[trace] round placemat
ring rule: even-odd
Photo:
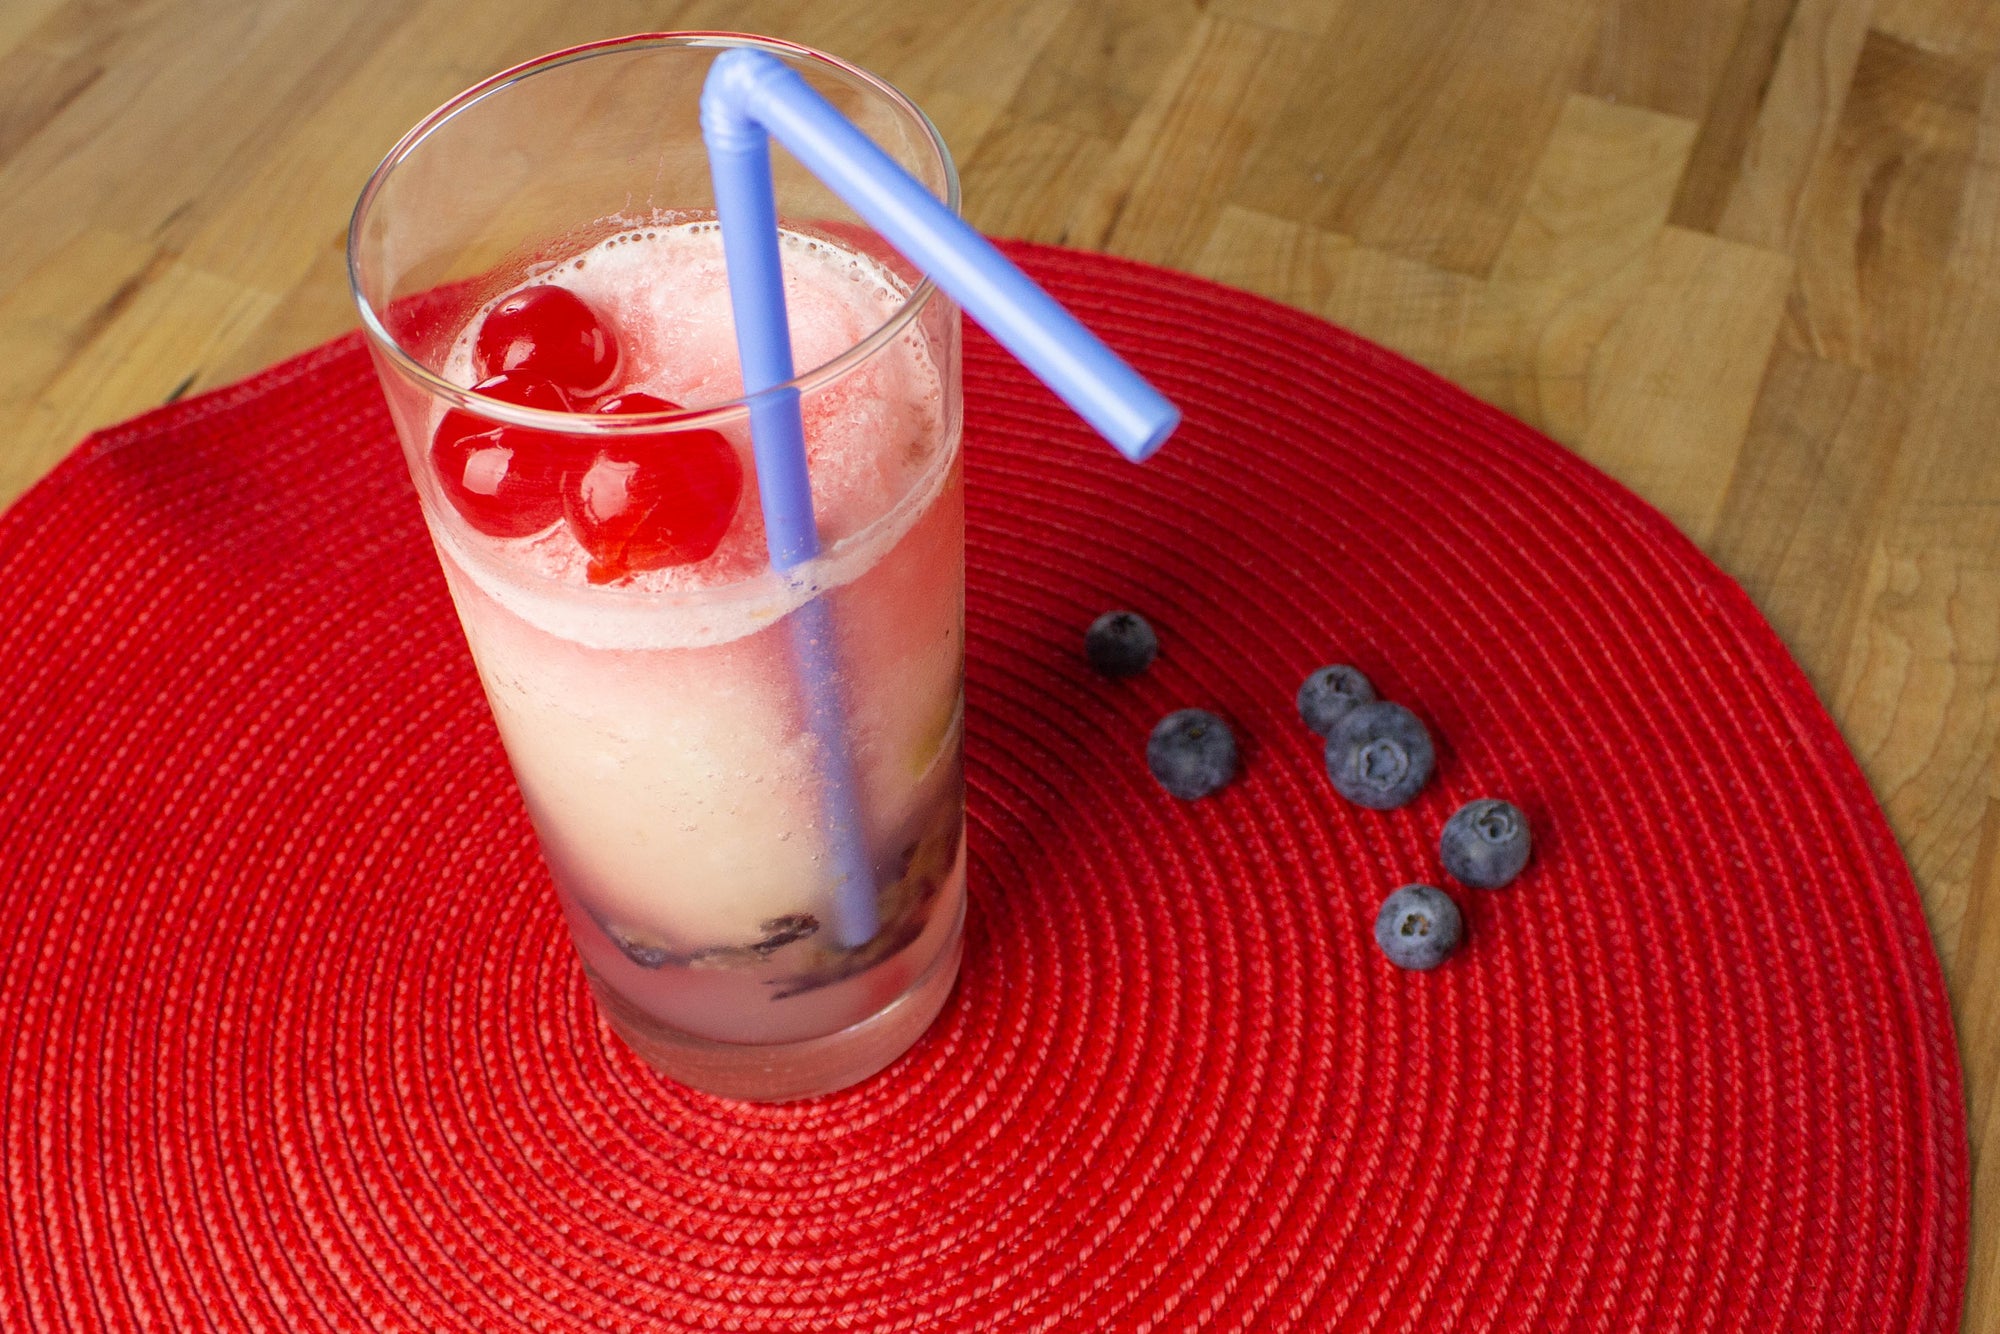
[[[1944,1331],[1957,1325],[1968,1191],[1959,1074],[1942,982],[1912,882],[1870,793],[1810,688],[1745,597],[1654,512],[1558,447],[1395,356],[1296,312],[1197,280],[1100,257],[1024,246],[1011,252],[1185,407],[1186,427],[1153,463],[1123,464],[980,335],[968,332],[970,915],[963,978],[938,1025],[892,1070],[845,1093],[793,1106],[743,1106],[684,1091],[642,1067],[597,1020],[459,634],[363,350],[349,337],[236,386],[95,435],[0,522],[0,1150],[0,1323],[9,1329],[1732,1330]],[[1435,839],[1457,803],[1494,794],[1523,806],[1538,833],[1536,861],[1510,890],[1460,891],[1468,944],[1435,973],[1397,972],[1371,940],[1377,904],[1403,882],[1442,881]],[[1325,661],[1355,663],[1439,738],[1438,777],[1412,806],[1380,814],[1338,800],[1292,702],[1302,676]],[[1144,738],[1169,709],[1201,705],[1229,718],[1245,751],[1241,778],[1208,800],[1177,803],[1146,774]],[[1164,647],[1147,675],[1115,683],[1083,663],[1082,628],[1113,606],[1147,613]]]

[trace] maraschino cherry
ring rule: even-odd
[[[522,288],[499,301],[485,316],[474,344],[475,371],[484,378],[512,371],[542,376],[578,400],[607,390],[619,368],[619,347],[607,324],[589,304],[566,288],[545,285]]]
[[[497,537],[522,537],[547,529],[562,516],[563,437],[526,428],[504,425],[455,409],[446,413],[433,437],[430,459],[451,504],[474,528]],[[548,411],[571,411],[570,400],[558,387],[542,377],[516,371],[497,374],[473,386],[477,394]]]
[[[735,449],[718,431],[685,428],[604,441],[587,463],[574,464],[564,477],[562,499],[570,530],[592,558],[586,574],[591,583],[609,583],[636,572],[700,562],[715,552],[735,516],[743,492],[743,467]],[[679,406],[649,394],[631,391],[594,404],[593,413],[625,415],[676,411]]]

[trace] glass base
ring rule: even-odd
[[[719,1042],[689,1035],[664,1026],[619,995],[585,962],[584,969],[600,1011],[613,1031],[652,1068],[692,1088],[722,1097],[757,1102],[785,1102],[823,1095],[854,1085],[892,1064],[925,1032],[944,1006],[957,977],[962,953],[963,896],[958,917],[940,954],[903,994],[868,1018],[829,1035],[791,1043],[755,1044]]]

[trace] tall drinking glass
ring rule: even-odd
[[[698,1089],[758,1101],[806,1097],[854,1083],[896,1059],[934,1019],[956,978],[964,907],[962,416],[958,311],[833,194],[781,152],[773,154],[794,352],[822,555],[785,574],[767,556],[724,265],[696,108],[708,66],[723,49],[751,45],[783,58],[951,209],[957,181],[944,144],[920,110],[880,79],[811,49],[735,34],[639,36],[555,53],[501,74],[453,99],[405,136],[366,184],[349,233],[350,278],[432,540],[591,988],[609,1025],[652,1066]],[[830,672],[846,756],[809,717],[805,662]],[[874,909],[857,919],[848,874],[860,862]],[[844,835],[831,813],[845,802],[856,818]]]

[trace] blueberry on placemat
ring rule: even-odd
[[[1132,611],[1119,610],[1102,613],[1089,627],[1085,636],[1086,655],[1093,668],[1107,677],[1122,678],[1136,675],[1146,670],[1157,654],[1158,643],[1156,634],[1145,618]]]
[[[1322,736],[1328,735],[1339,720],[1356,707],[1377,700],[1376,692],[1366,676],[1351,666],[1337,664],[1321,667],[1306,678],[1296,696],[1297,707],[1303,721],[1314,732]]]
[[[1196,800],[1225,786],[1235,774],[1238,756],[1237,746],[1229,726],[1217,715],[1202,709],[1182,709],[1166,716],[1154,729],[1147,744],[1147,762],[1151,773],[1169,793],[1184,800]]]
[[[1325,747],[1326,767],[1336,790],[1352,802],[1376,810],[1395,809],[1412,800],[1428,781],[1435,767],[1435,749],[1423,724],[1406,708],[1384,700],[1354,706],[1334,727]]]
[[[1410,884],[1396,890],[1382,904],[1375,926],[1375,939],[1390,962],[1403,969],[1423,971],[1437,967],[1456,949],[1463,935],[1462,917],[1454,901],[1441,890],[1425,884]]]
[[[1444,868],[1454,879],[1474,888],[1496,889],[1511,883],[1523,870],[1531,854],[1531,833],[1524,814],[1508,802],[1494,799],[1479,799],[1462,806],[1447,822],[1440,837],[1440,857]]]

